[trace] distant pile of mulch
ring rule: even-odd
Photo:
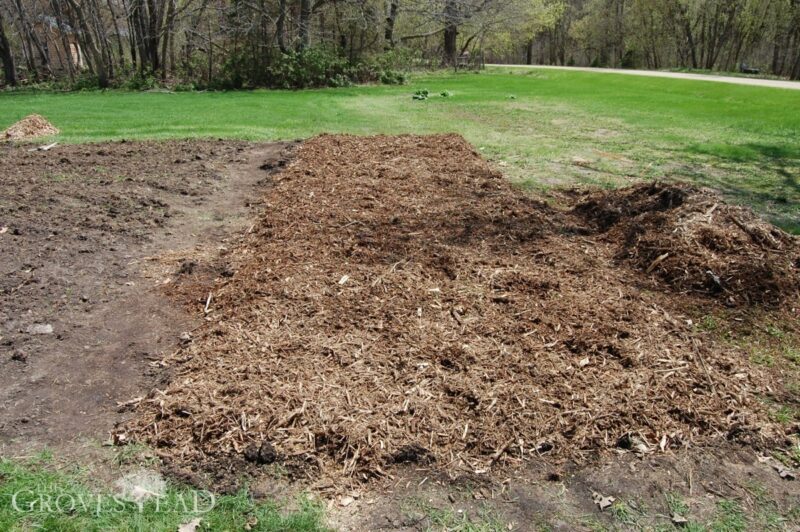
[[[761,219],[748,209],[726,204],[715,192],[690,185],[654,183],[619,191],[592,193],[573,210],[601,232],[608,232],[607,240],[619,246],[617,257],[658,278],[675,291],[702,293],[722,300],[730,306],[747,305],[778,305],[787,300],[797,300],[800,289],[800,248],[797,239]]]
[[[37,114],[31,114],[19,121],[9,127],[0,134],[0,139],[7,140],[22,140],[59,134],[59,130],[51,124],[43,117]]]
[[[136,403],[134,418],[115,432],[117,442],[140,441],[156,447],[160,455],[185,468],[234,473],[247,463],[282,462],[320,484],[384,476],[398,463],[424,464],[448,471],[483,472],[546,455],[559,459],[581,460],[612,448],[654,453],[729,440],[762,447],[785,434],[786,428],[770,420],[764,398],[782,386],[740,351],[717,343],[694,328],[684,309],[697,295],[645,289],[654,269],[672,267],[665,258],[651,270],[642,233],[630,245],[612,241],[610,228],[640,208],[622,209],[613,224],[591,219],[587,206],[567,212],[553,208],[513,188],[458,135],[386,137],[320,136],[298,147],[295,160],[265,190],[266,211],[240,245],[227,251],[227,258],[238,267],[232,277],[216,280],[207,305],[206,323],[166,361],[172,381]],[[641,187],[619,192],[620,197],[642,197],[672,207],[678,200],[654,196]],[[679,227],[678,213],[665,207],[662,227]],[[620,262],[618,254],[627,245],[644,257]],[[696,193],[687,189],[684,204]]]

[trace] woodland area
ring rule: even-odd
[[[800,80],[800,0],[145,0],[0,0],[0,57],[5,85],[50,82],[73,88],[121,86],[144,89],[165,82],[184,88],[217,88],[338,86],[358,82],[402,83],[402,71],[413,67],[498,62],[657,69],[674,68],[738,71],[744,64],[776,76]]]

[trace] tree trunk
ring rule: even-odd
[[[446,0],[444,12],[445,25],[443,37],[443,51],[444,55],[443,60],[444,64],[452,66],[456,64],[458,22],[457,18],[458,12],[457,0]]]
[[[74,0],[67,0],[71,12],[74,16],[73,27],[80,28],[80,41],[83,47],[88,51],[89,57],[91,57],[90,65],[93,66],[95,74],[98,76],[98,87],[104,89],[109,86],[108,71],[108,65],[105,64],[104,55],[98,47],[81,6]]]
[[[800,80],[800,50],[798,50],[796,59],[795,60],[793,68],[790,74],[790,79],[795,80]]]
[[[172,39],[174,28],[174,23],[176,8],[175,0],[167,0],[168,2],[166,17],[164,24],[164,33],[161,44],[161,79],[165,80],[167,76],[167,61],[169,46],[169,44]]]
[[[160,39],[161,23],[161,11],[158,6],[156,0],[147,0],[147,17],[146,22],[147,32],[146,37],[148,56],[150,64],[150,74],[156,74],[160,67],[159,43]]]
[[[113,26],[116,38],[116,42],[118,50],[119,57],[120,67],[124,67],[125,63],[125,59],[124,48],[121,34],[117,19],[117,15],[114,9],[112,0],[107,0],[107,5],[110,13]]]
[[[697,69],[699,64],[697,54],[697,47],[690,21],[685,8],[680,2],[676,0],[675,3],[679,15],[685,38],[686,38],[689,51],[689,56],[691,60],[691,66],[693,69]]]
[[[286,0],[279,0],[279,13],[276,22],[276,33],[278,45],[282,53],[287,53],[288,49],[286,44],[285,25],[287,6]]]
[[[4,23],[1,10],[0,12],[0,61],[2,61],[5,81],[9,86],[16,86],[17,84],[16,71],[10,44],[5,34]]]
[[[52,76],[52,71],[49,58],[37,34],[31,25],[28,17],[28,13],[20,0],[16,0],[15,4],[17,9],[21,26],[24,33],[23,39],[27,38],[31,55],[30,62],[33,67],[34,73],[38,78],[38,71],[33,62],[33,53],[34,47],[40,59],[41,64],[48,76]]]
[[[75,78],[75,67],[80,65],[76,65],[72,53],[72,49],[66,32],[59,32],[61,35],[61,41],[65,57],[66,55],[66,68],[71,82],[74,82]],[[57,20],[62,21],[64,17],[60,7],[60,2],[57,0],[51,0],[50,4]]]
[[[87,0],[88,8],[92,17],[92,23],[94,27],[95,43],[99,50],[102,57],[102,62],[106,71],[106,77],[110,79],[114,77],[114,67],[113,54],[106,30],[100,18],[101,11],[97,0]]]
[[[615,16],[615,28],[616,38],[614,46],[616,50],[616,54],[615,61],[617,66],[621,66],[624,60],[626,51],[625,46],[625,21],[624,17],[625,11],[625,0],[617,0],[615,7],[616,11]]]
[[[395,48],[394,35],[394,29],[399,7],[397,0],[389,0],[389,5],[387,13],[385,30],[384,35],[384,49],[389,50]]]
[[[312,0],[300,0],[299,36],[300,37],[299,46],[300,49],[304,49],[308,47],[310,43],[310,28],[312,12]]]
[[[530,38],[527,43],[525,53],[525,64],[532,65],[533,63],[534,39]]]

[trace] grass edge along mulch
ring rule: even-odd
[[[299,146],[294,162],[274,177],[265,192],[266,209],[248,236],[225,257],[236,269],[232,278],[215,280],[206,324],[168,360],[172,382],[137,402],[135,418],[115,432],[117,442],[144,441],[175,465],[220,475],[253,465],[279,462],[322,486],[386,475],[397,462],[431,465],[446,471],[484,472],[541,456],[578,460],[612,449],[657,452],[730,440],[762,448],[782,439],[791,428],[771,421],[763,398],[781,392],[767,370],[751,364],[745,353],[696,331],[685,311],[694,305],[754,305],[778,316],[797,302],[797,240],[782,234],[775,249],[747,237],[752,232],[774,234],[755,217],[734,223],[726,205],[718,200],[710,218],[697,218],[691,223],[710,224],[744,250],[705,246],[706,250],[736,261],[758,260],[788,280],[775,300],[757,302],[743,279],[712,277],[712,283],[671,285],[658,268],[677,268],[673,258],[641,265],[621,250],[635,249],[637,235],[620,243],[607,223],[597,224],[586,218],[588,209],[557,210],[518,191],[493,169],[458,135],[357,137],[322,135]],[[707,193],[687,188],[681,202],[661,201],[666,186],[642,185],[646,213],[622,209],[616,225],[657,211],[668,219],[650,223],[641,239],[670,226],[669,219],[706,208]]]

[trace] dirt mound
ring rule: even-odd
[[[762,220],[747,209],[725,204],[715,192],[683,184],[643,184],[619,191],[593,193],[573,210],[601,232],[608,232],[608,241],[619,244],[618,257],[659,278],[673,290],[698,292],[720,298],[728,305],[757,304],[776,305],[787,299],[796,300],[800,286],[800,248],[796,239]]]
[[[530,199],[496,174],[462,138],[455,136],[352,137],[323,135],[298,147],[295,161],[274,177],[265,197],[266,212],[239,246],[227,251],[234,272],[191,301],[208,322],[167,361],[172,382],[138,402],[136,419],[116,432],[117,441],[141,440],[155,446],[162,456],[188,468],[216,471],[277,460],[312,477],[364,479],[383,474],[395,463],[433,464],[443,470],[475,473],[545,455],[579,460],[599,450],[622,448],[648,452],[731,439],[759,446],[784,432],[769,418],[763,398],[781,386],[729,345],[719,345],[693,328],[683,311],[686,295],[640,290],[644,276],[614,259],[619,247],[579,227],[585,219]],[[678,203],[662,197],[653,200],[657,205]]]
[[[37,114],[33,114],[27,116],[9,127],[0,134],[0,139],[7,140],[21,140],[58,134],[59,130],[51,124],[43,117]]]

